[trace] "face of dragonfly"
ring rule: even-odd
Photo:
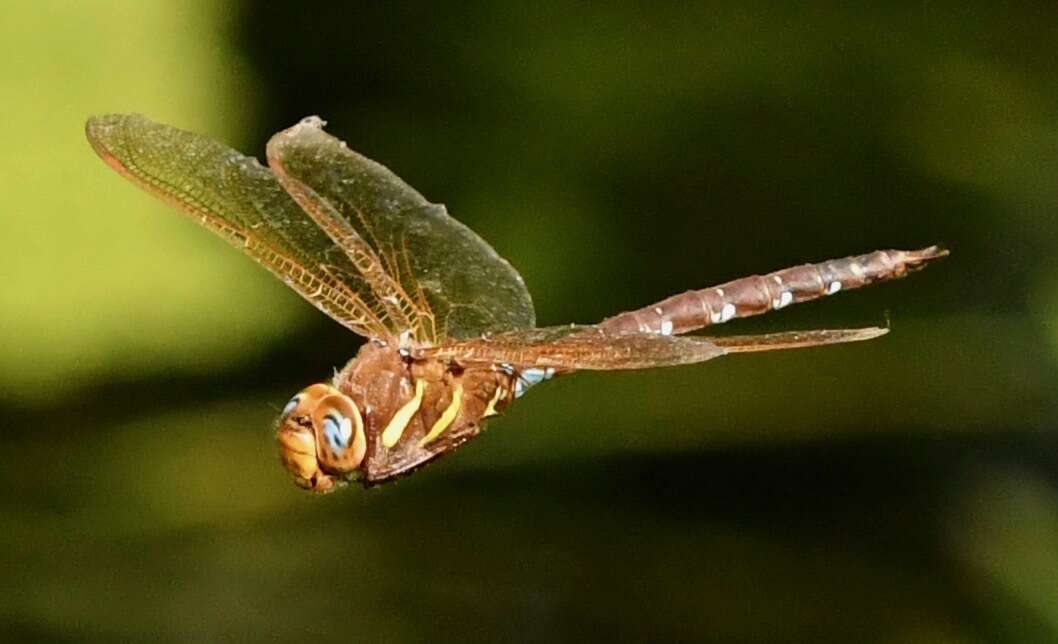
[[[329,492],[339,483],[355,478],[366,452],[366,441],[363,418],[359,409],[353,400],[330,385],[316,384],[301,391],[288,402],[282,413],[277,427],[276,436],[281,461],[299,487],[319,493]]]

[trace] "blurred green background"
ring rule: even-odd
[[[1058,8],[936,1],[854,11],[837,3],[606,3],[345,4],[51,0],[9,2],[0,26],[0,92],[7,154],[0,157],[0,312],[0,482],[0,631],[24,639],[68,641],[433,641],[574,639],[739,641],[1030,642],[1058,640],[1058,264],[1058,76],[1053,63]],[[95,158],[81,132],[88,114],[128,110],[211,135],[259,157],[269,135],[308,114],[321,114],[349,145],[384,163],[480,233],[519,268],[535,297],[540,325],[592,321],[681,291],[805,261],[943,242],[953,257],[912,278],[733,325],[738,332],[891,323],[891,335],[867,344],[742,357],[658,372],[577,375],[537,388],[458,454],[392,486],[314,498],[295,489],[277,463],[271,432],[276,411],[302,386],[326,377],[355,353],[359,341],[222,242],[120,179]]]

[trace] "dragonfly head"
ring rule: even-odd
[[[338,484],[355,476],[366,452],[366,440],[362,415],[353,400],[330,385],[316,384],[301,391],[288,402],[281,415],[276,432],[276,436],[281,460],[299,487],[319,493],[331,492]]]

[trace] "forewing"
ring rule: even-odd
[[[108,115],[90,118],[85,127],[88,140],[102,159],[122,175],[197,219],[200,223],[255,259],[319,309],[358,334],[381,339],[397,338],[402,330],[386,318],[386,312],[357,268],[284,191],[270,170],[256,161],[209,138],[153,122],[140,115]]]
[[[678,336],[655,334],[616,334],[594,326],[563,326],[514,331],[420,350],[419,355],[466,364],[507,364],[518,369],[537,368],[552,368],[559,371],[641,369],[699,363],[730,353],[782,350],[866,340],[885,334],[888,330],[879,328],[799,331],[747,336],[716,337]]]
[[[465,225],[450,217],[443,206],[432,204],[385,167],[354,152],[341,141],[323,131],[320,119],[310,118],[274,136],[268,146],[268,162],[289,192],[310,212],[335,212],[353,233],[371,247],[422,318],[423,332],[417,339],[426,344],[440,344],[446,338],[464,338],[534,326],[535,320],[531,299],[523,281],[514,268]]]

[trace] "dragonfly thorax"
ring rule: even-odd
[[[369,485],[400,476],[453,449],[479,434],[484,419],[501,411],[519,390],[517,375],[503,368],[481,367],[468,368],[434,359],[416,360],[400,349],[370,341],[335,377],[332,385],[318,384],[306,388],[290,401],[279,421],[277,437],[282,461],[300,487],[325,494],[338,484],[357,479]]]

